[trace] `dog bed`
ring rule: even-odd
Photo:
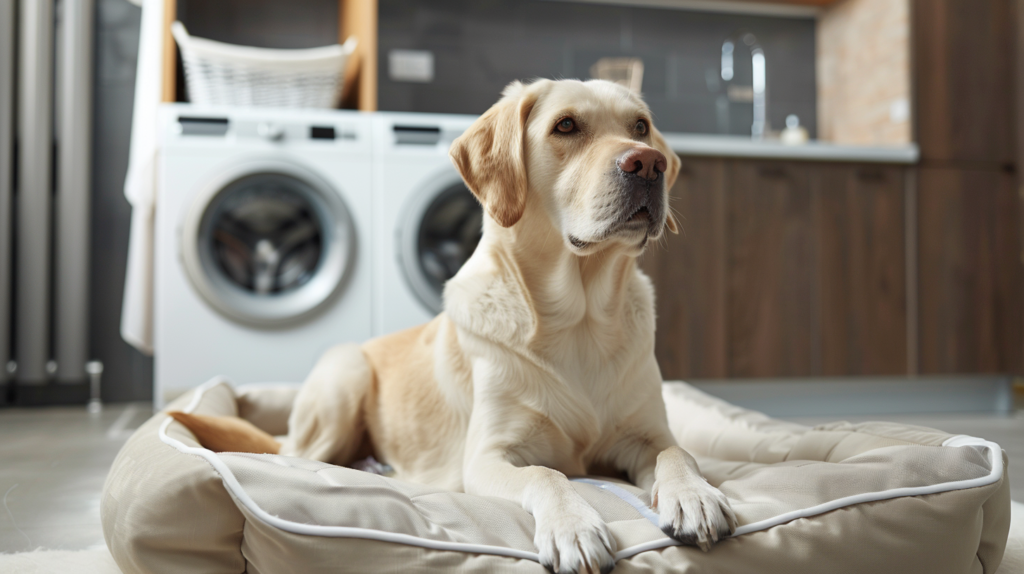
[[[884,423],[837,423],[811,428],[781,421],[724,403],[680,382],[665,383],[664,394],[672,430],[680,444],[696,457],[707,479],[729,497],[742,526],[708,553],[678,544],[661,533],[648,493],[616,480],[591,477],[575,480],[574,487],[602,514],[618,544],[616,572],[787,573],[995,573],[1002,558],[1011,517],[1005,455],[996,443],[924,428]],[[104,488],[101,510],[105,537],[114,558],[124,572],[259,573],[302,572],[544,572],[533,544],[533,517],[515,504],[501,499],[443,491],[345,467],[276,455],[217,453],[202,448],[186,428],[160,412],[136,432],[117,457]],[[233,387],[223,379],[213,379],[167,407],[207,415],[238,415],[273,435],[285,434],[295,386]]]

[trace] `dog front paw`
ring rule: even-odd
[[[652,492],[652,500],[660,516],[659,526],[669,536],[685,544],[697,546],[706,553],[720,539],[732,534],[737,526],[737,519],[726,496],[720,491],[700,478],[659,481],[655,483]]]
[[[564,504],[561,508],[535,513],[536,525],[535,541],[540,557],[541,563],[550,571],[557,574],[606,574],[614,568],[615,543],[609,532],[605,523],[598,513],[584,501],[580,500],[567,509]]]

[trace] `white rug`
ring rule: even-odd
[[[0,554],[0,572],[7,574],[49,574],[66,572],[80,574],[122,574],[106,548],[77,551],[47,550],[40,549],[30,552],[11,554]],[[1017,574],[1024,573],[1024,504],[1013,502],[1011,509],[1011,522],[1009,538],[1002,564],[996,574]]]
[[[0,554],[0,572],[7,574],[43,574],[66,573],[91,574],[122,574],[108,550],[104,548],[77,551],[51,550],[38,549],[34,551],[14,554]]]

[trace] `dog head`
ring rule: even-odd
[[[678,228],[668,209],[668,191],[678,175],[680,162],[652,123],[650,110],[639,97],[620,85],[605,81],[543,80],[527,85],[515,81],[504,90],[503,97],[452,144],[450,156],[470,190],[477,196],[490,218],[503,228],[518,225],[528,203],[536,200],[570,251],[583,256],[616,244],[640,252],[650,239],[657,239],[666,228],[675,233]]]

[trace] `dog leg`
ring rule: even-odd
[[[655,475],[656,479],[652,488],[652,501],[660,516],[660,527],[666,534],[686,544],[697,546],[706,552],[720,539],[732,534],[737,526],[737,519],[726,496],[719,490],[708,483],[701,474],[697,464],[691,455],[678,446],[672,446],[658,454]]]
[[[726,496],[704,479],[696,462],[690,454],[675,444],[667,430],[661,440],[637,439],[626,441],[616,447],[614,459],[618,467],[628,472],[632,481],[641,488],[651,490],[653,505],[660,515],[660,527],[669,536],[687,545],[694,545],[706,552],[720,539],[732,534],[737,526],[737,520]]]
[[[535,517],[535,541],[542,563],[549,571],[561,574],[605,574],[613,569],[616,545],[600,515],[575,490],[564,474],[550,468],[539,466],[516,466],[508,462],[512,456],[500,452],[473,457],[464,471],[466,491],[476,495],[501,497],[518,503]]]
[[[348,464],[360,448],[365,432],[365,422],[363,416],[364,399],[372,387],[373,373],[359,347],[354,345],[338,345],[328,350],[317,363],[301,387],[289,418],[289,433],[281,448],[280,454],[339,464]]]

